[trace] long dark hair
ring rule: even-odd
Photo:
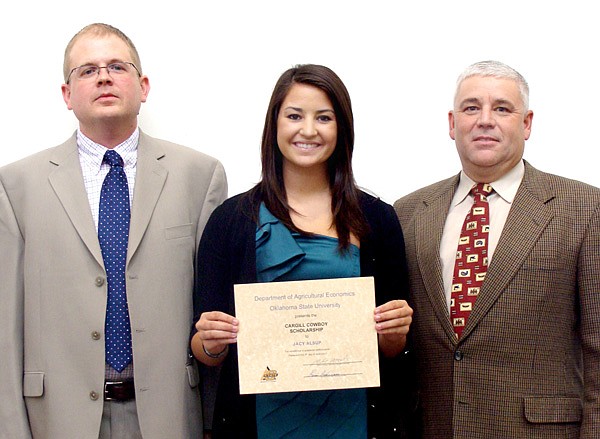
[[[338,127],[336,148],[327,162],[329,180],[332,196],[332,208],[333,222],[337,231],[340,251],[347,249],[350,243],[350,236],[352,232],[359,240],[365,236],[368,230],[368,226],[359,205],[359,191],[355,183],[351,163],[354,144],[354,129],[352,108],[349,93],[340,78],[330,69],[322,65],[306,64],[296,66],[284,72],[275,85],[269,104],[264,125],[261,148],[262,179],[252,190],[250,194],[253,204],[255,219],[258,214],[258,204],[263,201],[270,212],[291,230],[306,234],[308,233],[297,228],[292,222],[283,179],[283,157],[277,144],[277,120],[281,106],[291,87],[295,84],[304,84],[316,87],[324,92],[332,102]]]

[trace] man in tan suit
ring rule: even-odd
[[[79,129],[67,142],[0,169],[0,346],[3,376],[0,382],[0,438],[196,438],[202,435],[197,369],[188,354],[188,339],[192,321],[192,293],[196,248],[209,215],[226,197],[227,184],[223,167],[217,160],[187,148],[153,138],[138,130],[137,115],[151,88],[133,44],[120,30],[108,25],[91,24],[74,36],[65,53],[65,83],[62,87],[64,101],[79,120]],[[102,162],[114,150],[120,159],[120,172],[125,174],[122,194],[129,192],[130,203],[121,203],[130,213],[122,280],[125,285],[129,357],[116,368],[105,357],[105,319],[108,313],[107,296],[112,286],[98,232],[107,175],[119,166]]]
[[[450,137],[455,140],[463,168],[460,174],[414,192],[394,203],[404,231],[410,282],[410,303],[414,310],[412,330],[417,356],[423,433],[424,438],[597,438],[600,431],[600,251],[600,190],[586,184],[538,171],[522,159],[525,141],[530,137],[533,114],[528,107],[528,86],[521,74],[501,63],[487,60],[468,67],[458,80],[453,111],[449,112]],[[473,214],[489,213],[489,228],[482,228],[477,243],[487,241],[487,254],[471,267],[455,273],[455,264],[465,256],[478,260],[477,252],[462,251],[458,244],[464,220],[474,202],[470,191],[478,182],[493,190],[489,196],[476,195],[485,205]],[[462,283],[471,271],[478,273],[480,285]]]

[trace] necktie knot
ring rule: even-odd
[[[475,197],[480,196],[486,197],[490,195],[493,191],[493,190],[492,186],[488,183],[477,183],[470,191]]]
[[[105,154],[103,159],[103,163],[108,163],[111,167],[111,168],[116,166],[123,167],[123,163],[124,163],[122,158],[116,151],[112,150],[108,150]]]

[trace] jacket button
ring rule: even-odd
[[[104,277],[100,276],[97,276],[95,280],[95,285],[98,287],[103,286],[105,281]]]
[[[91,400],[95,401],[99,398],[99,394],[95,391],[91,391],[89,394]]]
[[[463,358],[463,354],[460,350],[456,350],[454,353],[454,359],[457,361],[461,361]]]
[[[101,335],[99,331],[92,331],[91,336],[92,339],[95,340],[99,340],[101,337]]]

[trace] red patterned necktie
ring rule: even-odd
[[[488,264],[489,208],[487,197],[493,190],[488,183],[479,183],[470,190],[474,197],[474,202],[466,217],[462,227],[457,250],[451,290],[451,297],[450,316],[456,335],[460,339],[468,317],[476,300],[485,277]]]

